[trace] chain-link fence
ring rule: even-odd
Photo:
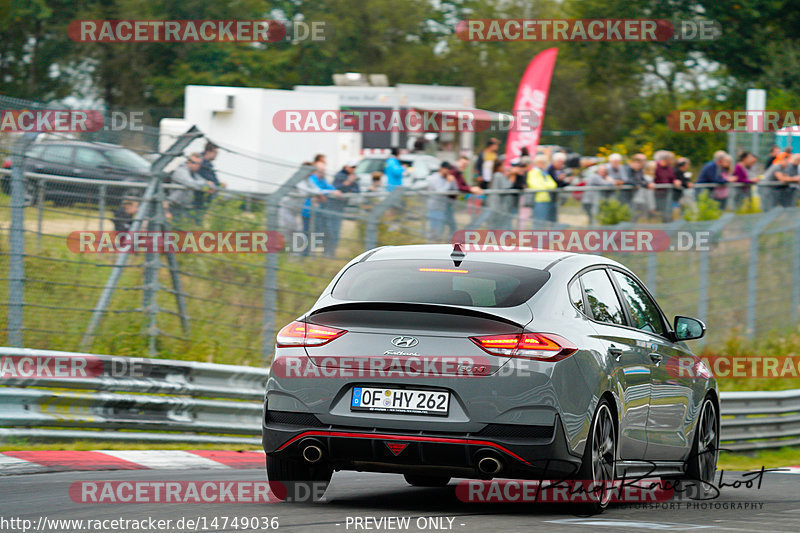
[[[703,200],[717,210],[708,220],[685,220],[679,212],[697,214],[698,190],[719,188],[713,184],[675,193],[669,185],[652,188],[644,210],[617,218],[611,199],[624,211],[639,191],[617,187],[569,187],[552,191],[552,210],[543,218],[537,207],[538,191],[505,189],[465,194],[403,188],[327,196],[305,186],[313,167],[299,165],[293,177],[269,194],[231,191],[221,187],[188,189],[177,182],[189,144],[207,135],[195,129],[172,139],[174,145],[163,153],[152,153],[144,166],[136,152],[102,142],[103,138],[7,136],[3,144],[9,158],[0,175],[3,193],[0,197],[0,291],[7,295],[5,321],[9,345],[130,355],[146,355],[224,363],[257,364],[271,357],[275,332],[307,309],[343,265],[361,251],[383,245],[450,241],[453,232],[467,228],[556,229],[587,227],[589,214],[614,228],[660,229],[670,234],[709,232],[710,247],[647,253],[609,254],[632,268],[650,286],[667,313],[697,316],[707,322],[710,331],[704,342],[718,343],[736,332],[752,336],[797,326],[800,298],[800,209],[767,201],[778,189],[771,186],[728,185],[729,193]],[[75,240],[92,232],[174,230],[282,232],[287,249],[273,253],[85,253],[75,249]],[[156,145],[157,130],[146,128],[131,139],[133,148]],[[759,198],[766,211],[752,214],[734,214],[746,199]],[[255,182],[270,182],[271,176],[248,176]],[[783,186],[780,195],[794,194],[794,189]]]

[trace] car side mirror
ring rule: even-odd
[[[674,320],[674,332],[676,340],[687,340],[698,339],[704,336],[706,331],[706,327],[704,323],[698,319],[684,316],[676,316]]]

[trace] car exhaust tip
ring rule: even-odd
[[[302,456],[305,461],[310,464],[314,464],[320,461],[323,457],[323,448],[321,443],[315,440],[308,440],[302,442],[300,447]]]
[[[503,468],[502,462],[497,458],[491,455],[487,455],[480,458],[477,463],[477,467],[480,472],[487,475],[495,475],[501,472]]]

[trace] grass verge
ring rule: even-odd
[[[760,451],[750,454],[722,452],[719,459],[718,468],[730,471],[758,470],[762,467],[769,468],[774,468],[786,466],[791,466],[800,464],[800,449],[793,447],[779,448],[781,449]]]

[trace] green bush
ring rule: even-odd
[[[612,198],[607,200],[602,201],[599,205],[599,210],[597,218],[598,223],[602,225],[614,225],[626,221],[632,220],[632,214],[629,206],[620,202],[616,199]]]
[[[745,198],[740,207],[736,210],[736,214],[744,215],[747,214],[753,214],[762,212],[758,198],[751,198]]]
[[[707,191],[703,191],[698,197],[696,207],[689,208],[684,211],[683,218],[687,221],[700,221],[715,220],[721,217],[722,212],[718,202],[712,198]]]

